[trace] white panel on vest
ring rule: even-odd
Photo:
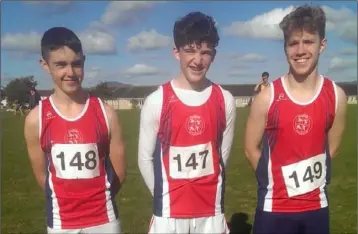
[[[214,172],[212,145],[210,141],[209,143],[196,145],[187,147],[181,147],[171,146],[169,150],[169,174],[171,178],[176,179],[189,179],[198,178],[210,175],[214,173]]]
[[[97,144],[94,143],[90,144],[54,144],[51,151],[52,161],[56,171],[56,177],[64,179],[88,179],[96,177],[100,175],[99,168],[99,158]]]
[[[322,154],[315,156],[305,160],[300,161],[300,162],[288,165],[281,168],[287,191],[289,197],[305,194],[310,192],[318,188],[323,185],[324,185],[326,176],[326,154]]]

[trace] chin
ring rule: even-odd
[[[75,86],[77,87],[65,87],[62,89],[66,94],[71,95],[75,94],[76,93],[80,90],[80,86]]]
[[[310,67],[298,68],[292,67],[292,74],[296,75],[297,76],[306,76],[310,75],[310,73],[315,69],[313,69]]]
[[[188,82],[195,83],[200,82],[205,79],[205,75],[189,75],[188,79],[190,81]]]

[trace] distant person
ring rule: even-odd
[[[29,106],[30,110],[34,109],[38,104],[41,99],[40,95],[35,88],[31,88],[30,91],[29,102]]]
[[[297,8],[283,18],[280,24],[284,37],[284,49],[288,64],[288,73],[277,79],[267,88],[263,89],[253,101],[247,123],[245,145],[246,154],[249,161],[255,171],[258,182],[258,198],[253,230],[254,234],[276,233],[281,234],[316,234],[320,233],[330,234],[328,197],[326,191],[326,186],[330,183],[331,171],[331,160],[336,154],[345,127],[346,105],[347,99],[344,91],[331,80],[319,74],[318,67],[319,56],[324,51],[327,41],[325,36],[326,17],[324,11],[319,7],[305,5]],[[262,151],[259,149],[262,141]]]
[[[23,106],[21,102],[17,100],[15,100],[13,104],[13,107],[14,115],[17,115],[18,113],[22,116],[24,115]]]
[[[180,67],[180,73],[175,79],[168,81],[147,97],[141,111],[138,156],[138,162],[141,174],[153,198],[154,205],[153,216],[148,231],[150,233],[230,233],[224,214],[224,201],[225,173],[234,135],[236,112],[235,100],[231,93],[209,80],[206,74],[215,58],[219,37],[213,18],[200,12],[191,12],[175,22],[173,33],[175,46],[173,51]]]
[[[100,99],[89,94],[81,85],[84,78],[84,67],[85,57],[83,53],[81,41],[71,30],[63,27],[55,27],[46,31],[41,40],[41,47],[42,57],[40,62],[44,70],[50,74],[54,83],[54,93],[48,98],[42,101],[26,116],[24,132],[29,156],[36,180],[46,194],[47,233],[120,233],[120,225],[117,208],[115,202],[115,197],[124,181],[125,175],[124,146],[121,127],[116,112]]]
[[[269,86],[269,73],[267,72],[263,72],[259,83],[255,86],[254,90],[255,94],[257,94],[267,87]]]
[[[251,106],[254,99],[256,95],[262,91],[264,89],[270,85],[269,81],[269,73],[267,72],[263,72],[261,76],[260,82],[255,86],[253,92],[252,96],[249,101],[248,104],[248,106]]]

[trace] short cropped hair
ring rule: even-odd
[[[215,22],[213,18],[200,12],[192,12],[177,20],[175,23],[173,31],[174,42],[177,49],[179,49],[184,46],[194,44],[199,45],[203,42],[205,42],[211,47],[216,48],[218,45],[220,39],[218,33],[218,31],[216,27]]]
[[[73,52],[78,53],[83,53],[81,41],[80,40],[74,32],[67,28],[63,27],[53,27],[46,31],[43,36],[41,40],[41,53],[44,60],[48,59],[49,52],[56,50],[65,46],[69,47]]]
[[[261,77],[265,77],[265,76],[269,77],[269,73],[267,72],[263,72]]]
[[[286,41],[293,31],[298,29],[307,31],[311,33],[318,33],[321,40],[325,38],[326,18],[325,13],[321,7],[317,6],[303,5],[295,9],[290,13],[284,17],[282,21],[280,22],[279,26],[283,32],[284,36],[284,40]]]

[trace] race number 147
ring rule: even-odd
[[[213,156],[211,143],[209,143],[192,146],[186,147],[170,147],[169,152],[169,168],[170,176],[174,179],[188,179],[197,178],[209,175],[214,173],[213,160]]]

